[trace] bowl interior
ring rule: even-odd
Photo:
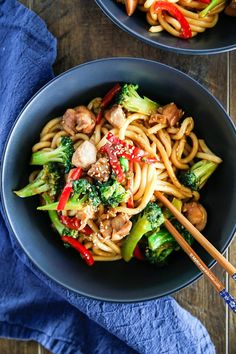
[[[96,0],[97,3],[107,16],[115,23],[124,30],[149,44],[163,49],[185,54],[212,54],[227,51],[236,48],[236,38],[234,29],[235,25],[235,19],[224,14],[220,14],[218,24],[211,29],[209,29],[193,38],[189,40],[183,40],[170,35],[165,31],[158,33],[152,33],[148,31],[149,27],[150,27],[145,18],[145,14],[140,11],[136,11],[130,18],[126,14],[124,5],[118,4],[113,0]]]
[[[177,253],[166,267],[157,268],[134,260],[127,264],[123,261],[108,263],[97,263],[92,267],[87,267],[77,254],[64,248],[61,243],[58,236],[52,231],[47,214],[35,210],[38,202],[37,197],[23,200],[15,196],[11,191],[27,183],[27,179],[30,169],[28,165],[32,146],[38,139],[39,133],[45,123],[51,118],[62,114],[66,108],[75,106],[79,104],[87,104],[89,100],[97,96],[102,96],[113,83],[120,82],[131,82],[139,84],[142,91],[149,97],[163,104],[173,101],[191,115],[195,121],[198,136],[204,138],[211,149],[217,154],[223,158],[224,162],[210,180],[202,192],[202,201],[208,212],[209,221],[204,233],[209,240],[220,250],[224,250],[229,243],[234,231],[236,203],[236,188],[234,182],[236,178],[236,165],[232,164],[236,143],[236,136],[232,123],[223,109],[210,94],[192,79],[178,71],[162,64],[141,59],[121,58],[115,58],[96,61],[82,65],[67,72],[55,79],[40,91],[28,104],[20,115],[9,137],[3,158],[2,171],[2,195],[6,213],[14,234],[26,253],[40,269],[53,279],[76,292],[96,298],[113,301],[138,301],[157,297],[174,292],[190,283],[199,276],[200,272],[182,252]],[[211,259],[196,243],[194,248],[208,265]]]

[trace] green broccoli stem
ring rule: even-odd
[[[65,230],[65,226],[60,222],[57,212],[53,210],[49,210],[48,213],[51,221],[55,228],[61,236],[62,234],[63,236],[63,231]],[[51,200],[49,196],[45,193],[42,196],[44,200],[46,203],[46,205],[51,203]]]
[[[141,100],[140,98],[136,98],[135,97],[130,100],[131,101],[124,106],[130,111],[135,112],[142,114],[146,114],[150,115],[151,113],[155,112],[158,107],[156,104],[150,102],[150,100]]]
[[[203,187],[207,180],[215,170],[217,168],[218,164],[214,162],[206,160],[201,160],[193,165],[190,169],[180,174],[179,179],[182,184],[187,187],[194,191],[198,191],[199,190]]]
[[[17,191],[14,191],[15,194],[20,197],[23,198],[29,197],[46,192],[49,190],[49,185],[42,180],[41,177],[42,173],[40,173],[36,179],[32,182],[27,185],[21,189]]]
[[[172,201],[171,200],[171,204],[173,204],[176,209],[181,213],[182,211],[183,202],[181,200],[174,197]],[[164,208],[163,210],[163,214],[166,220],[167,219],[168,219],[172,217],[173,215],[168,208]]]
[[[201,160],[192,166],[191,171],[196,177],[198,181],[198,189],[201,189],[207,180],[212,174],[215,170],[217,168],[218,164],[214,162],[206,160]]]
[[[19,191],[14,191],[14,193],[18,196],[23,198],[33,196],[37,194],[41,194],[45,192],[48,192],[49,196],[55,196],[58,190],[60,179],[60,169],[58,168],[58,164],[51,162],[50,163],[43,165],[43,167],[41,171],[40,171],[35,179]]]
[[[59,163],[63,163],[64,161],[61,155],[62,154],[64,153],[63,148],[64,147],[60,146],[56,149],[51,151],[38,151],[33,153],[32,156],[30,164],[33,165],[42,165],[46,164],[50,161],[59,162]]]
[[[133,257],[133,253],[136,246],[141,239],[144,234],[152,230],[152,227],[150,222],[146,219],[140,219],[142,220],[138,220],[125,240],[122,246],[122,254],[123,258],[127,263]]]
[[[78,196],[73,196],[66,204],[64,208],[64,210],[80,210],[83,208],[83,204],[88,198],[88,196],[86,194],[84,197],[79,200],[78,201]],[[56,202],[48,204],[38,207],[37,210],[57,210],[58,202]]]

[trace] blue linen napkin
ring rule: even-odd
[[[125,304],[107,303],[86,298],[70,291],[57,284],[39,271],[24,253],[18,244],[8,225],[0,202],[0,291],[1,295],[0,312],[0,336],[5,337],[29,340],[35,340],[54,353],[59,354],[130,354],[135,353],[164,354],[214,354],[215,350],[206,330],[200,322],[177,304],[170,296],[158,300],[132,304]],[[0,157],[10,128],[22,108],[27,101],[39,88],[53,77],[52,66],[56,56],[56,41],[46,28],[44,23],[36,15],[14,0],[0,1]]]

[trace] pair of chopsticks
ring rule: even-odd
[[[177,210],[174,206],[161,192],[155,191],[155,195],[172,213],[176,218],[192,235],[211,256],[217,261],[234,280],[236,280],[236,269],[215,247],[193,226],[186,217]],[[165,226],[175,239],[178,243],[191,259],[195,264],[206,276],[215,288],[219,294],[233,311],[236,313],[236,301],[226,290],[223,284],[216,276],[207,266],[171,223],[169,220],[166,220],[164,224]]]

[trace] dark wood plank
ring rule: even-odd
[[[38,354],[38,344],[32,341],[28,342],[24,341],[18,341],[14,340],[0,339],[0,353],[3,354]],[[42,353],[45,354],[47,353]]]
[[[235,76],[236,70],[236,53],[235,51],[231,53],[230,54],[230,82],[230,114],[236,125],[236,74]],[[231,311],[229,314],[229,354],[235,354],[236,342],[236,335],[235,337],[236,329],[236,316]],[[236,238],[235,238],[230,248],[229,253],[229,258],[231,263],[235,265],[236,265]],[[236,284],[231,278],[229,284],[230,292],[236,299]]]
[[[23,341],[17,340],[1,339],[0,337],[0,353],[3,354],[48,354],[52,353],[50,352],[46,349],[37,343],[33,341]]]
[[[30,5],[32,9],[44,19],[47,24],[49,29],[58,39],[58,55],[57,60],[54,66],[55,73],[58,74],[80,63],[98,58],[117,56],[127,56],[142,57],[159,61],[180,69],[199,81],[211,91],[222,103],[226,108],[227,100],[227,83],[225,78],[227,77],[227,54],[223,54],[211,56],[202,56],[198,57],[173,54],[158,50],[140,42],[116,27],[98,8],[95,3],[91,1],[75,0],[22,0],[26,5]],[[220,354],[225,352],[226,345],[225,326],[225,307],[223,303],[212,288],[208,281],[203,278],[194,284],[175,295],[180,304],[203,322],[209,332],[216,347],[216,352]],[[230,335],[231,347],[236,349],[235,336],[235,321],[230,316],[230,321],[232,330]],[[224,283],[225,279],[222,271],[216,266],[213,270]],[[236,94],[234,93],[234,100],[236,105]],[[236,88],[236,80],[232,84]],[[235,257],[232,251],[230,257]],[[215,75],[219,71],[222,75]],[[235,60],[235,55],[231,55]],[[42,348],[42,353],[46,354]],[[11,354],[10,351],[5,354]],[[236,68],[235,64],[234,73]]]
[[[51,352],[50,352],[46,349],[43,347],[39,345],[39,347],[38,354],[51,354]]]
[[[225,307],[222,301],[216,291],[212,287],[208,280],[203,276],[201,279],[187,288],[178,292],[175,296],[176,300],[187,310],[195,316],[204,324],[207,329],[216,348],[216,353],[222,354],[225,353],[226,343],[226,339],[225,332],[226,334],[225,315]],[[212,269],[217,276],[225,283],[225,278],[224,273],[218,265],[215,265]]]
[[[236,329],[236,315],[232,312],[230,310],[229,315],[229,354],[235,354],[236,342],[236,335],[235,337]],[[235,265],[236,263],[236,239],[234,239],[229,251],[229,258],[231,263]],[[230,279],[229,286],[230,292],[233,297],[236,298],[236,285],[234,280]]]

